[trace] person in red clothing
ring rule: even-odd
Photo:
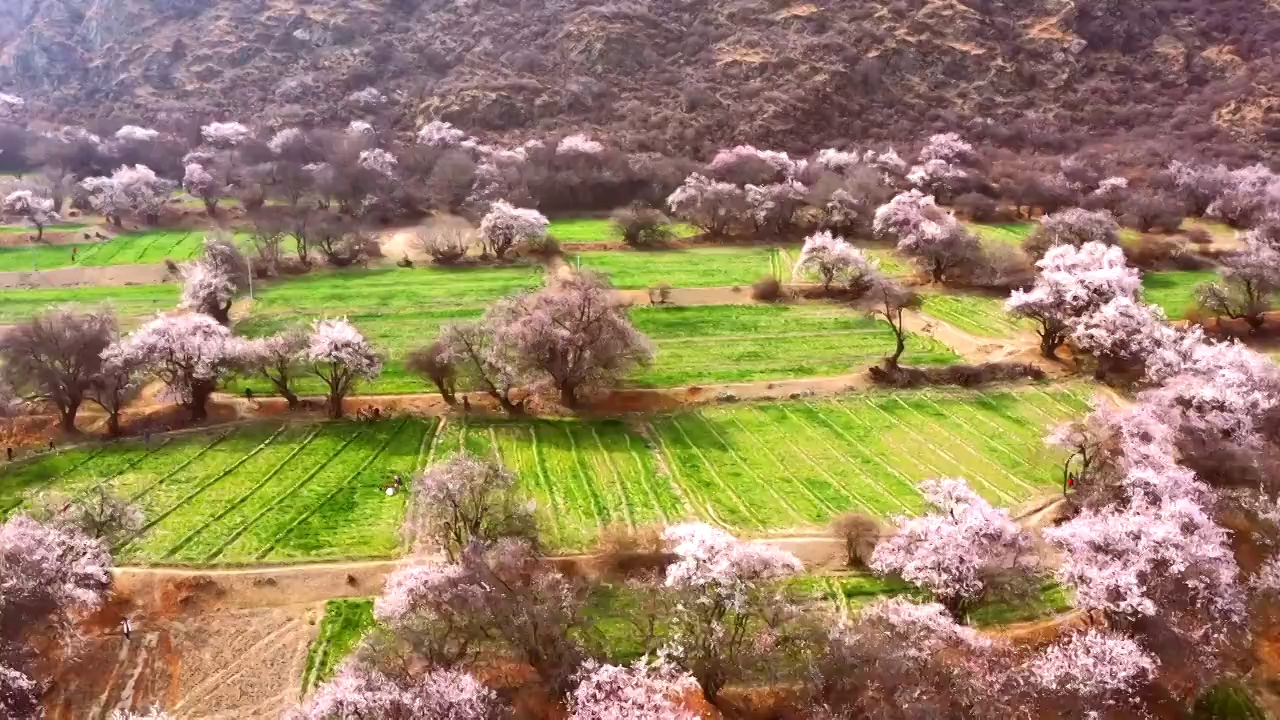
[[[78,247],[73,247],[72,252],[72,263],[76,262],[78,250]]]

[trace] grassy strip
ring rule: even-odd
[[[369,599],[339,599],[326,602],[324,615],[316,639],[309,645],[302,681],[302,694],[306,694],[319,685],[331,678],[340,662],[354,650],[361,639],[375,624],[373,613],[373,601]]]

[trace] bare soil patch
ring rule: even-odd
[[[151,265],[119,265],[96,267],[71,267],[31,272],[0,272],[0,288],[24,289],[77,287],[82,286],[120,286],[142,284],[159,284],[169,281],[169,273],[163,264]]]

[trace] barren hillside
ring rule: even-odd
[[[635,149],[703,153],[715,146],[743,140],[798,150],[843,141],[914,138],[936,126],[1015,134],[1014,141],[1053,144],[1059,132],[1099,139],[1135,130],[1141,136],[1194,144],[1280,140],[1280,91],[1276,55],[1280,45],[1280,3],[1268,0],[613,0],[9,0],[0,7],[0,86],[25,97],[45,119],[148,118],[169,108],[193,106],[226,117],[266,116],[284,123],[374,114],[404,130],[427,118],[443,118],[474,132],[518,138],[544,130],[585,127]],[[370,86],[386,94],[384,106],[359,109],[349,95]]]

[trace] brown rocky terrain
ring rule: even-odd
[[[713,147],[743,141],[800,151],[837,143],[915,139],[928,130],[967,128],[973,135],[1048,149],[1081,141],[1146,139],[1244,156],[1280,138],[1280,4],[1272,0],[615,0],[66,0],[9,0],[0,7],[0,88],[27,97],[35,116],[51,120],[152,119],[168,109],[194,109],[211,117],[264,118],[280,123],[346,120],[365,113],[406,132],[425,119],[442,118],[482,135],[520,139],[543,132],[585,128],[628,148],[705,156]],[[387,96],[381,107],[358,108],[349,95],[372,86]]]

